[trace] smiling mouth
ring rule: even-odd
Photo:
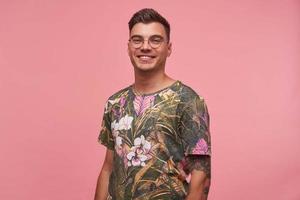
[[[148,61],[156,57],[157,56],[145,55],[139,55],[137,56],[140,60],[144,61]]]

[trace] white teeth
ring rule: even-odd
[[[145,60],[150,60],[152,58],[149,56],[140,56],[140,59]]]
[[[151,59],[153,57],[147,56],[140,56],[141,59]]]

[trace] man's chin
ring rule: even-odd
[[[155,69],[155,65],[151,64],[139,64],[135,66],[136,69],[140,71],[153,71]]]

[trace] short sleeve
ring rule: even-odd
[[[203,97],[197,95],[187,102],[182,111],[179,126],[179,132],[182,139],[183,150],[185,155],[211,155],[211,139],[209,127],[209,115],[207,106]]]
[[[99,143],[104,145],[109,149],[113,150],[114,148],[114,140],[111,129],[111,123],[109,107],[109,103],[107,100],[106,102],[102,119],[99,136],[98,137],[98,141]]]

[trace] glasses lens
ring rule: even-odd
[[[163,42],[163,38],[160,36],[158,36],[154,35],[156,36],[151,36],[148,41],[150,46],[153,48],[158,48],[161,44]],[[142,37],[136,36],[132,36],[134,37],[131,37],[130,41],[131,45],[135,48],[139,48],[143,45],[144,41],[144,38]]]
[[[153,48],[158,48],[161,44],[163,42],[163,38],[158,36],[152,36],[154,37],[150,37],[149,40],[150,46]]]
[[[132,37],[130,40],[131,43],[134,48],[138,48],[141,47],[141,46],[143,42],[143,38],[141,37],[140,37],[134,36],[136,37]]]

